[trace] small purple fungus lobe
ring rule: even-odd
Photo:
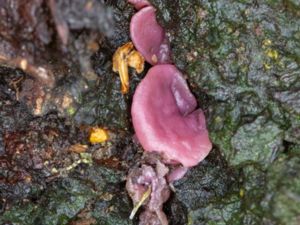
[[[164,29],[157,23],[155,12],[155,8],[151,6],[147,6],[138,11],[131,19],[130,28],[130,33],[132,41],[137,50],[143,55],[146,61],[152,65],[159,64],[166,64],[171,63],[170,50],[169,42],[166,36]]]
[[[168,221],[166,216],[163,210],[163,203],[167,201],[170,195],[170,189],[168,185],[167,181],[165,177],[169,171],[168,167],[161,163],[159,159],[155,159],[156,155],[149,155],[145,157],[146,160],[140,168],[135,168],[130,171],[128,175],[126,184],[126,188],[129,194],[132,199],[135,206],[131,214],[130,218],[132,219],[137,210],[139,206],[144,205],[144,211],[140,215],[140,221],[139,225],[147,225],[151,224],[164,225],[168,225]]]
[[[157,65],[151,68],[145,77],[138,86],[134,94],[131,112],[132,116],[133,125],[138,139],[145,151],[160,153],[164,159],[166,163],[180,163],[185,167],[191,167],[196,165],[208,155],[212,147],[206,127],[205,118],[203,111],[197,108],[197,103],[195,98],[189,89],[187,84],[180,71],[173,65],[168,64],[166,65]]]

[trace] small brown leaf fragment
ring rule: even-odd
[[[119,73],[120,78],[122,87],[121,88],[122,93],[125,94],[128,92],[129,88],[129,81],[128,66],[133,68],[136,69],[137,73],[141,73],[144,69],[144,58],[139,52],[135,50],[132,42],[128,42],[122,46],[117,49],[113,56],[113,71]]]
[[[142,55],[138,52],[136,51],[132,51],[129,56],[127,61],[129,66],[136,69],[137,73],[141,74],[140,73],[144,70],[144,59]]]
[[[73,221],[69,224],[72,225],[92,225],[97,223],[96,219],[92,218],[82,218],[76,221]]]
[[[128,92],[129,86],[129,80],[128,69],[128,65],[126,61],[125,60],[121,60],[119,63],[119,72],[122,86],[121,88],[121,92],[124,94]]]
[[[86,151],[88,148],[88,146],[87,145],[83,145],[78,143],[79,144],[75,144],[69,147],[69,151],[77,153],[81,153],[86,152]]]

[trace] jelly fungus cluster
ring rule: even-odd
[[[134,204],[134,208],[131,214],[130,218],[132,218],[140,206],[144,205],[144,211],[139,215],[140,225],[168,225],[168,220],[162,209],[164,201],[166,202],[170,194],[170,189],[168,183],[181,178],[185,174],[189,167],[195,166],[208,155],[212,147],[206,127],[205,117],[203,111],[197,107],[197,103],[195,98],[189,89],[188,85],[181,72],[172,63],[170,46],[166,33],[156,20],[155,8],[144,0],[128,0],[139,11],[131,18],[130,29],[130,34],[133,44],[137,50],[145,59],[152,66],[136,89],[133,98],[131,112],[134,129],[138,140],[146,152],[139,166],[132,169],[127,176],[126,188],[132,199]],[[171,171],[165,164],[169,164],[171,168],[175,165],[181,165]]]

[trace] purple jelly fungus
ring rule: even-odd
[[[157,65],[151,68],[145,77],[138,86],[134,94],[131,112],[132,116],[133,125],[138,139],[145,151],[160,153],[164,159],[166,163],[180,163],[185,167],[195,166],[207,156],[212,147],[206,127],[205,118],[203,111],[197,108],[196,99],[190,91],[187,84],[180,71],[173,65],[168,64],[166,65]]]
[[[147,6],[138,11],[131,19],[130,28],[130,33],[132,41],[137,50],[143,55],[146,61],[152,65],[159,64],[166,64],[171,63],[170,50],[170,46],[164,30],[158,23],[156,19],[155,8],[151,6]]]
[[[171,183],[175,181],[179,180],[184,177],[187,172],[188,172],[189,168],[187,167],[180,167],[182,166],[178,167],[173,170],[168,174],[167,179],[169,183]]]
[[[144,7],[152,5],[146,0],[128,0],[129,3],[133,5],[134,5],[134,7],[138,10],[142,9]]]
[[[170,195],[170,189],[165,177],[169,170],[165,165],[158,161],[157,164],[152,166],[143,164],[140,168],[135,168],[130,171],[127,177],[126,188],[129,194],[133,201],[134,205],[138,204],[149,187],[151,187],[151,194],[147,202],[145,202],[144,207],[145,210],[140,214],[140,221],[139,225],[146,225],[153,224],[168,225],[168,221],[166,216],[163,210],[163,203],[167,201]]]

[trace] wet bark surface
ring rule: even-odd
[[[119,76],[112,71],[112,57],[117,48],[129,41],[129,21],[136,10],[125,1],[95,0],[49,0],[5,0],[0,2],[0,209],[0,224],[37,224],[50,225],[63,224],[78,225],[82,224],[115,225],[138,224],[137,219],[129,220],[132,203],[125,189],[125,176],[141,158],[142,150],[134,140],[130,116],[131,98],[136,86],[145,74],[139,75],[132,71],[130,90],[127,95],[121,95]],[[300,213],[299,143],[299,56],[299,3],[295,1],[229,1],[170,1],[150,0],[157,9],[158,19],[168,32],[175,63],[188,78],[189,85],[207,116],[210,135],[215,147],[207,158],[188,172],[184,178],[174,183],[171,197],[163,207],[171,225],[230,224],[285,224],[298,225]],[[89,130],[95,126],[106,127],[110,132],[109,142],[93,145],[88,142]]]

